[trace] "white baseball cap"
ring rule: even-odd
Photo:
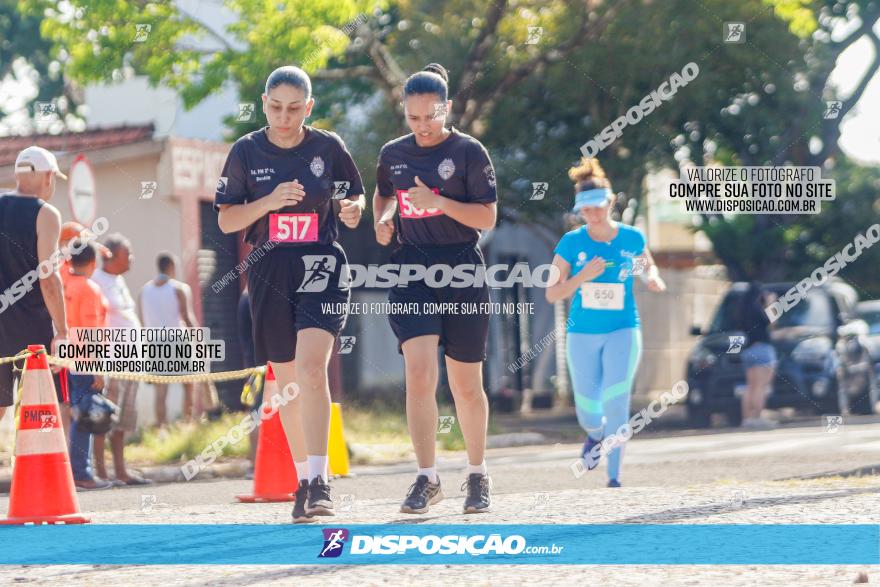
[[[16,172],[22,171],[25,172],[43,172],[52,171],[57,176],[67,181],[67,176],[60,171],[56,158],[50,151],[38,146],[30,146],[20,152],[16,158],[15,167]]]

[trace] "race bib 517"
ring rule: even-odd
[[[303,242],[316,242],[318,238],[318,213],[302,213],[298,214],[284,213],[274,213],[270,215],[269,235],[271,241],[292,243]]]

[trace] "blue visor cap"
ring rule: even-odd
[[[605,206],[611,199],[613,194],[611,190],[607,188],[595,188],[577,193],[575,197],[575,203],[572,212],[576,212],[585,207],[598,207]]]

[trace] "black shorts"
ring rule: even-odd
[[[0,314],[0,357],[11,357],[24,350],[30,345],[41,344],[50,352],[51,343],[54,336],[53,324],[48,314],[41,316],[26,315],[20,312],[15,312],[14,307]],[[2,363],[0,367],[0,407],[7,407],[13,405],[14,391],[14,379],[15,375],[12,363]],[[58,402],[62,402],[60,382],[57,374],[53,374],[54,385]],[[19,368],[23,367],[24,359],[16,362]]]
[[[399,341],[398,351],[402,353],[401,346],[405,341],[419,336],[438,335],[446,356],[458,361],[471,363],[485,361],[489,326],[489,313],[485,311],[463,314],[426,312],[416,313],[389,313],[390,325]],[[485,284],[463,287],[446,286],[434,287],[423,281],[408,281],[407,287],[394,287],[389,293],[389,302],[393,304],[412,304],[421,310],[425,305],[446,303],[465,304],[477,308],[490,302],[489,287]],[[454,267],[464,264],[485,267],[485,261],[478,246],[458,244],[438,246],[403,245],[391,255],[390,262],[398,264],[447,265]]]
[[[255,359],[258,365],[268,361],[287,362],[295,358],[298,331],[305,328],[321,328],[337,337],[346,324],[347,312],[344,308],[350,300],[350,286],[339,279],[344,267],[347,272],[347,258],[339,243],[318,244],[295,247],[277,246],[249,268],[248,283],[252,316]]]

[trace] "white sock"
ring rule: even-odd
[[[436,466],[425,468],[419,468],[417,475],[426,475],[431,483],[438,483],[438,478],[436,468]]]
[[[295,467],[297,473],[298,481],[309,480],[308,460],[300,462],[294,462]]]
[[[320,475],[325,482],[327,481],[327,473],[326,471],[328,459],[327,455],[308,455],[308,478],[310,482]]]
[[[467,474],[468,476],[475,473],[486,475],[488,470],[484,461],[477,465],[473,465],[469,463],[467,469]]]

